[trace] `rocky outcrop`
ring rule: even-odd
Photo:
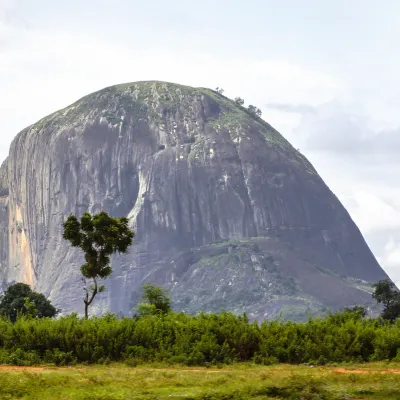
[[[371,302],[370,283],[387,277],[378,264],[351,218],[308,161],[268,124],[220,94],[207,89],[198,89],[160,82],[141,82],[111,87],[87,96],[74,104],[45,118],[19,133],[12,143],[8,159],[0,169],[0,274],[5,282],[22,281],[32,285],[65,311],[82,311],[82,284],[79,273],[82,255],[62,240],[62,223],[70,213],[80,216],[84,211],[95,212],[104,210],[115,216],[127,215],[137,235],[129,255],[114,257],[112,261],[114,272],[97,304],[98,310],[128,313],[137,300],[140,286],[147,280],[163,284],[170,289],[176,308],[189,311],[229,309],[240,312],[246,311],[255,318],[269,317],[282,309],[289,314],[302,312],[310,307],[315,310]]]

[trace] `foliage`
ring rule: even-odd
[[[258,108],[252,105],[249,105],[248,107],[248,111],[253,114],[257,116],[261,117],[262,113],[262,111]]]
[[[235,103],[241,106],[245,105],[244,104],[244,100],[242,98],[238,97],[237,96],[234,100]]]
[[[374,285],[375,291],[374,289],[373,297],[377,302],[383,304],[384,309],[381,315],[383,319],[393,321],[400,318],[400,291],[396,287],[392,281],[386,280],[381,280]]]
[[[143,303],[139,303],[138,310],[139,315],[166,314],[171,311],[171,301],[167,294],[166,290],[162,287],[156,286],[150,283],[146,283],[142,288],[144,292],[142,297]]]
[[[26,315],[32,318],[54,317],[59,311],[54,308],[51,303],[43,294],[32,291],[29,285],[22,283],[17,283],[8,287],[8,288],[0,299],[0,314],[9,318],[12,322],[16,321],[18,315]]]
[[[139,303],[137,307],[135,308],[134,309],[139,316],[154,315],[158,314],[157,313],[157,311],[155,305],[146,303]]]
[[[224,93],[224,89],[217,87],[215,90],[217,93],[222,94]]]
[[[63,225],[64,229],[63,238],[69,241],[73,247],[79,247],[84,253],[86,262],[81,267],[81,272],[84,278],[93,280],[93,285],[84,288],[86,293],[84,298],[85,312],[85,317],[88,318],[88,308],[93,301],[96,295],[104,290],[104,286],[98,286],[98,278],[103,279],[109,277],[113,271],[110,265],[110,256],[115,253],[126,253],[133,240],[135,233],[129,229],[127,217],[115,218],[110,216],[105,212],[101,212],[92,216],[89,212],[82,215],[80,222],[74,215],[70,215]]]
[[[25,312],[26,316],[30,318],[36,318],[38,315],[38,310],[36,307],[34,302],[29,299],[29,297],[25,297],[24,300],[24,307],[26,311]]]
[[[5,363],[11,363],[10,358],[18,350],[17,360],[48,362],[50,352],[57,351],[59,363],[105,363],[113,361],[135,360],[135,363],[151,362],[168,362],[189,365],[206,365],[250,361],[263,365],[279,363],[302,363],[325,364],[331,362],[358,362],[388,360],[400,360],[400,319],[393,323],[382,319],[360,318],[358,314],[346,312],[336,313],[324,319],[311,319],[306,323],[285,322],[281,321],[249,322],[247,315],[237,316],[230,313],[189,315],[171,312],[164,314],[137,316],[133,318],[119,318],[115,315],[79,319],[76,315],[65,316],[58,319],[32,319],[20,316],[14,324],[8,319],[0,319],[0,354]]]
[[[351,307],[345,307],[342,312],[354,314],[355,317],[361,318],[365,318],[368,314],[367,310],[362,306],[355,306]]]

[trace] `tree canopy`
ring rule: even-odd
[[[235,103],[241,106],[243,106],[244,102],[244,100],[242,98],[238,97],[237,96],[234,100]]]
[[[43,294],[32,291],[29,285],[24,283],[17,283],[10,286],[0,298],[0,314],[8,317],[12,322],[16,321],[18,315],[27,315],[27,316],[40,318],[47,317],[54,317],[59,312]]]
[[[394,283],[388,280],[381,280],[374,285],[374,290],[373,297],[378,303],[383,304],[384,308],[381,315],[383,319],[393,321],[400,317],[400,292],[397,288]]]
[[[70,215],[63,225],[64,229],[63,238],[71,243],[72,247],[78,247],[84,252],[85,262],[80,269],[85,282],[85,296],[84,300],[85,310],[85,317],[88,318],[88,308],[93,301],[96,295],[104,290],[104,286],[98,286],[98,279],[104,279],[110,276],[112,272],[110,264],[112,254],[117,253],[126,253],[133,240],[135,233],[129,229],[127,217],[114,218],[110,216],[105,212],[101,212],[96,214],[84,213],[80,221],[74,215]],[[92,285],[87,288],[85,278],[93,281]]]
[[[171,310],[171,301],[167,294],[167,291],[163,287],[157,286],[151,283],[146,283],[142,288],[144,292],[142,298],[143,302],[138,305],[138,311],[140,315],[153,314],[168,314]]]
[[[249,105],[248,107],[248,111],[255,115],[259,117],[261,117],[262,113],[262,111],[260,109],[253,105]]]

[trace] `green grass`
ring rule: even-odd
[[[265,367],[244,364],[220,368],[189,369],[181,367],[169,367],[161,365],[130,367],[120,364],[105,366],[88,366],[60,368],[46,367],[42,369],[0,369],[0,399],[42,399],[63,400],[72,399],[77,400],[164,399],[197,399],[206,400],[217,399],[221,400],[260,399],[324,400],[355,399],[380,399],[395,400],[400,398],[400,376],[393,373],[379,373],[385,368],[400,368],[399,364],[380,364],[349,365],[345,368],[364,369],[369,373],[340,373],[334,371],[335,367],[324,367],[292,366],[284,365]]]

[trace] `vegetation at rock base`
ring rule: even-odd
[[[85,317],[88,318],[88,309],[97,294],[104,290],[104,285],[98,286],[98,279],[104,279],[110,276],[112,272],[110,265],[110,256],[115,253],[126,253],[133,240],[135,233],[129,229],[127,217],[115,218],[110,216],[105,212],[101,212],[97,214],[84,213],[80,221],[73,215],[70,215],[64,225],[64,229],[63,238],[71,243],[72,247],[79,247],[85,254],[85,263],[81,267],[81,272],[84,278],[86,295],[84,299],[85,311]],[[93,285],[87,287],[85,278],[93,281]]]
[[[250,322],[246,315],[238,316],[225,312],[218,315],[204,313],[194,316],[181,313],[170,312],[120,318],[111,314],[102,317],[80,318],[76,315],[64,316],[58,319],[32,319],[21,316],[13,323],[7,318],[0,319],[0,364],[32,365],[50,362],[58,365],[80,363],[107,363],[113,361],[123,361],[135,365],[146,362],[163,362],[201,366],[242,362],[251,362],[264,365],[279,363],[290,363],[294,364],[309,363],[321,365],[328,363],[379,361],[387,360],[400,361],[400,319],[394,322],[386,321],[381,318],[362,318],[359,313],[343,312],[333,314],[324,319],[310,319],[306,324],[280,321]]]
[[[198,399],[288,399],[343,400],[352,398],[396,400],[400,396],[400,318],[368,318],[364,308],[359,306],[349,307],[325,318],[309,319],[305,324],[278,320],[253,323],[244,315],[201,313],[195,316],[172,311],[167,291],[148,282],[143,288],[143,302],[139,304],[139,313],[131,318],[108,314],[102,317],[80,318],[75,314],[57,318],[34,318],[37,314],[36,304],[25,296],[24,303],[25,311],[12,320],[7,316],[0,317],[0,399],[102,399],[115,400],[128,398],[147,399],[179,398]],[[388,300],[391,291],[397,292],[394,286],[379,282],[376,286],[375,298],[389,305],[396,304]],[[356,368],[355,372],[331,366],[346,363],[348,368]],[[385,370],[389,363],[398,369]],[[53,369],[49,364],[69,368]],[[38,367],[24,370],[11,367]],[[389,291],[380,289],[389,287]]]
[[[55,317],[59,312],[43,294],[32,291],[29,285],[22,283],[17,283],[10,286],[0,298],[0,315],[7,317],[13,322],[15,322],[18,315],[25,315],[34,318]]]
[[[248,362],[265,365],[280,363],[311,363],[319,365],[335,362],[400,361],[400,318],[395,318],[392,312],[387,319],[386,308],[378,319],[367,317],[366,310],[359,306],[348,308],[324,318],[311,318],[305,323],[276,320],[259,323],[250,321],[246,315],[235,315],[226,311],[220,314],[202,313],[194,316],[172,311],[169,297],[163,288],[147,283],[143,288],[143,302],[138,305],[139,313],[132,318],[108,314],[102,317],[80,318],[75,314],[56,319],[44,318],[49,311],[40,307],[44,304],[54,311],[49,317],[57,314],[44,296],[32,292],[28,285],[18,284],[11,286],[3,297],[0,321],[0,364],[23,365],[32,365],[51,362],[61,366],[78,363],[104,363],[124,361],[134,365],[146,362],[163,362],[204,366],[223,363]],[[393,299],[397,299],[398,290],[386,281],[377,282],[374,297],[388,307],[397,304]],[[10,313],[10,304],[18,304],[25,312]],[[30,299],[42,298],[42,303]]]

